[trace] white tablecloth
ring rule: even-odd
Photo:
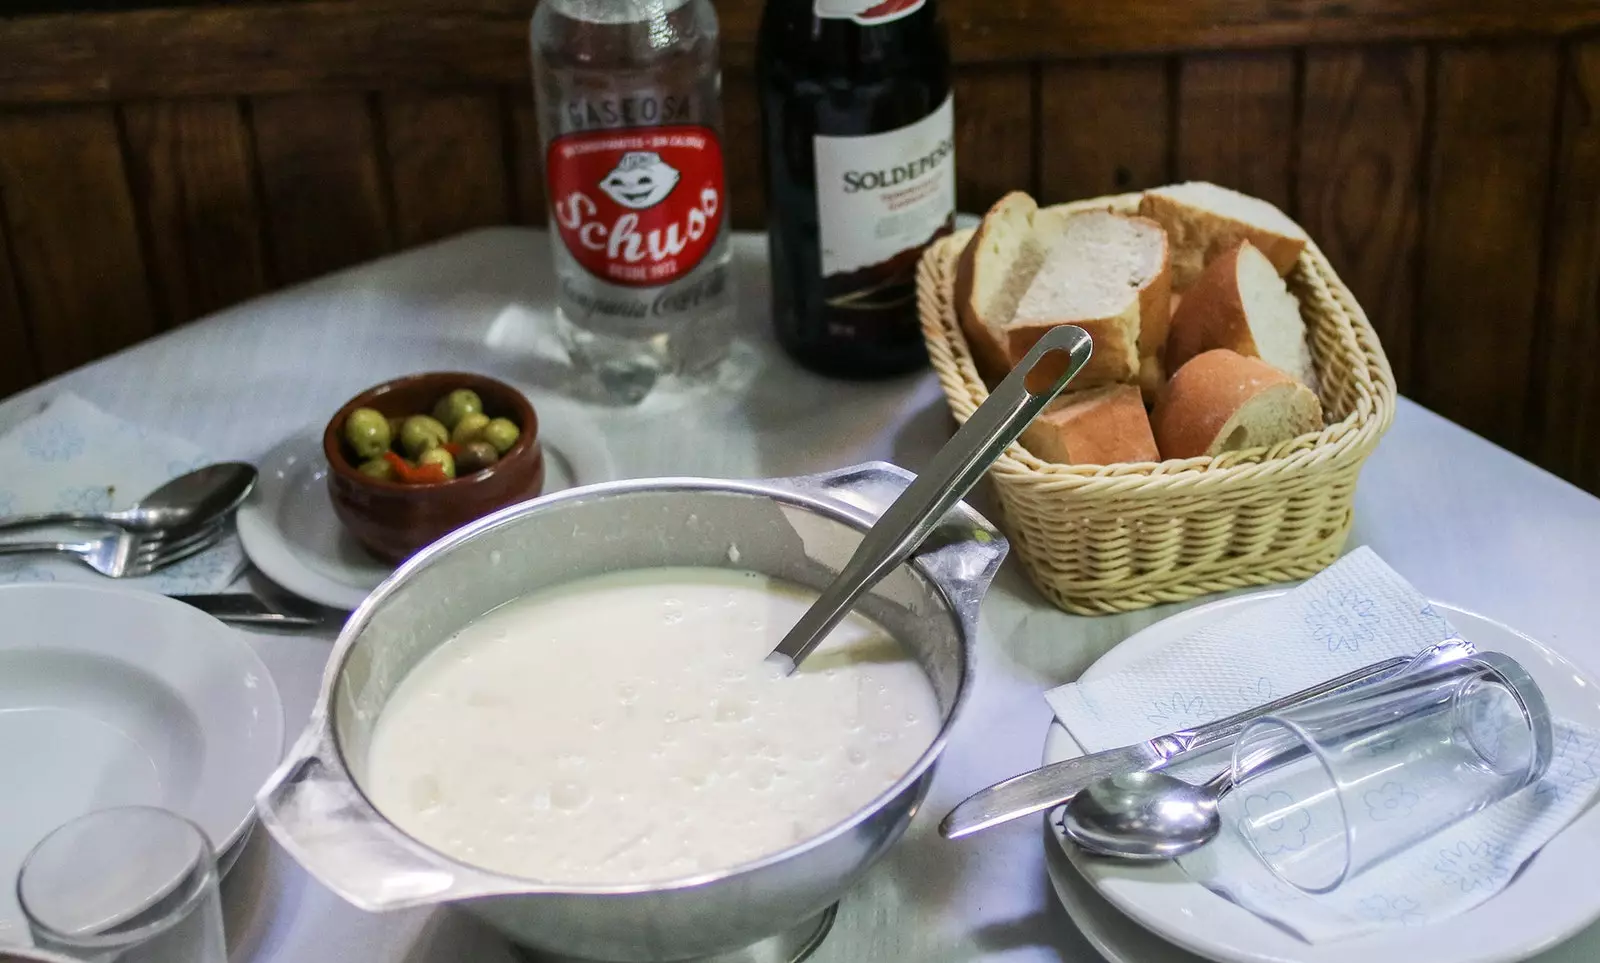
[[[459,366],[551,388],[560,373],[533,351],[552,288],[545,234],[533,230],[493,229],[473,233],[242,305],[66,375],[0,404],[0,430],[18,420],[61,386],[127,418],[186,437],[220,457],[254,459],[289,434],[323,421],[354,392],[397,373]],[[1070,679],[1128,634],[1181,608],[1177,605],[1096,620],[1069,616],[1045,605],[1010,562],[985,605],[976,691],[940,769],[925,810],[903,842],[844,901],[834,930],[813,959],[818,963],[1097,960],[1057,903],[1046,878],[1039,821],[1031,818],[954,844],[936,837],[937,816],[973,790],[1037,764],[1050,712],[1039,693]],[[1368,543],[1424,592],[1514,624],[1600,676],[1600,643],[1592,619],[1600,560],[1600,501],[1408,402],[1402,402],[1394,427],[1366,469],[1357,494],[1355,544]],[[747,386],[736,395],[684,408],[651,400],[642,411],[601,413],[597,418],[622,475],[778,476],[884,458],[917,470],[950,432],[949,415],[931,374],[876,384],[843,384],[807,375],[785,360],[767,338],[763,238],[743,234],[735,243],[742,308],[754,344]],[[514,958],[501,940],[466,915],[448,911],[368,915],[342,904],[259,833],[224,887],[235,963],[508,963]],[[251,637],[284,694],[289,731],[297,732],[307,716],[329,648],[328,637],[259,634]],[[1541,957],[1541,963],[1600,959],[1600,926]]]

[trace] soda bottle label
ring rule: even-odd
[[[952,229],[955,205],[952,99],[948,98],[929,115],[905,127],[873,135],[845,137],[817,135],[814,140],[821,270],[826,303],[837,311],[878,311],[902,308],[914,298],[914,272],[923,247]],[[840,329],[831,333],[848,338],[865,334]]]
[[[875,25],[889,22],[911,14],[924,6],[925,0],[814,0],[813,7],[814,15],[820,18],[849,19],[864,25]]]
[[[725,195],[722,151],[715,131],[700,125],[679,125],[577,132],[553,138],[547,151],[546,170],[553,222],[572,259],[592,276],[612,284],[638,288],[665,286],[691,273],[713,247],[724,217]]]

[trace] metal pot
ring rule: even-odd
[[[764,481],[653,479],[589,486],[511,507],[454,532],[414,557],[373,593],[353,615],[338,638],[309,727],[256,800],[262,821],[277,840],[316,878],[355,905],[368,911],[457,901],[532,950],[568,959],[640,962],[750,958],[743,948],[776,938],[796,949],[812,938],[831,906],[903,832],[926,792],[934,767],[969,688],[979,603],[1007,550],[995,528],[964,504],[951,511],[917,556],[891,573],[857,607],[896,636],[919,661],[937,694],[944,721],[936,740],[905,776],[857,813],[828,832],[758,861],[689,879],[641,885],[553,885],[483,870],[457,861],[412,839],[375,809],[361,790],[371,730],[393,690],[417,662],[469,622],[510,600],[549,585],[606,572],[671,565],[739,567],[819,589],[837,573],[869,527],[914,476],[894,465],[873,463],[819,475]]]

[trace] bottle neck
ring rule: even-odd
[[[621,24],[650,21],[661,18],[696,0],[542,0],[542,4],[547,6],[554,12],[574,20],[602,24]]]
[[[803,64],[816,75],[848,77],[857,82],[867,83],[870,77],[907,69],[920,69],[929,64],[943,64],[947,57],[944,30],[933,0],[927,0],[896,17],[863,24],[850,16],[821,15],[819,11],[862,6],[867,0],[771,0],[763,22],[760,57],[767,67],[780,62],[792,65]]]

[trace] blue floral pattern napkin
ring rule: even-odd
[[[1200,629],[1143,662],[1105,678],[1058,687],[1045,695],[1057,717],[1086,751],[1099,751],[1222,717],[1384,658],[1413,653],[1458,634],[1426,599],[1365,546],[1280,598]],[[1423,925],[1466,911],[1504,889],[1519,868],[1588,806],[1600,787],[1600,735],[1578,724],[1556,721],[1556,753],[1546,776],[1536,784],[1359,875],[1330,894],[1310,898],[1279,882],[1256,859],[1230,819],[1216,842],[1179,861],[1184,871],[1203,886],[1312,943],[1347,938],[1385,928]],[[1364,801],[1385,812],[1402,813],[1421,798],[1399,781]],[[1291,848],[1304,840],[1306,828],[1284,819],[1276,844]],[[1216,754],[1180,774],[1195,780],[1210,776],[1226,759]],[[1272,799],[1239,799],[1235,793],[1224,802],[1234,805],[1271,807]]]
[[[211,462],[196,445],[120,420],[70,393],[57,395],[44,410],[0,437],[0,462],[9,467],[0,480],[0,515],[60,510],[97,511],[124,509],[171,478]],[[244,567],[244,557],[236,537],[230,534],[216,547],[147,577],[121,580],[121,584],[168,594],[218,592],[235,580]],[[109,580],[69,556],[33,555],[0,555],[0,583],[55,581],[105,582]],[[101,530],[71,527],[0,532],[0,541],[78,541],[98,537]]]

